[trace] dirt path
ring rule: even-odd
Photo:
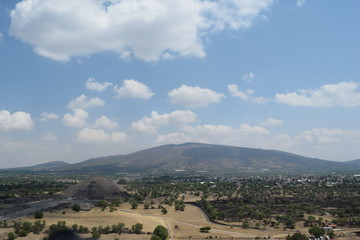
[[[165,222],[165,224],[169,230],[169,233],[171,237],[172,240],[174,235],[172,229],[169,224],[169,223],[173,223],[177,224],[191,227],[199,229],[201,227],[203,227],[203,225],[194,224],[192,223],[188,223],[183,221],[175,220],[163,217],[155,216],[153,216],[149,214],[144,213],[140,213],[128,210],[120,210],[120,211],[132,214],[144,216],[151,216],[151,217],[159,219]],[[215,233],[219,233],[227,235],[234,237],[249,238],[254,238],[255,236],[253,235],[241,233],[237,233],[232,231],[228,231],[215,228],[211,228],[210,232]],[[216,225],[215,224],[209,221],[208,222],[209,224],[214,225]]]

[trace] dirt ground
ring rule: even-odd
[[[74,224],[83,225],[91,229],[92,227],[101,225],[103,226],[112,225],[121,222],[125,224],[125,227],[131,228],[134,223],[142,223],[144,227],[142,232],[152,232],[157,225],[162,225],[168,228],[172,239],[204,239],[208,238],[229,239],[253,239],[258,236],[262,238],[271,236],[271,239],[280,239],[285,237],[289,234],[295,233],[295,230],[267,229],[244,229],[237,227],[233,227],[209,223],[206,217],[198,207],[192,205],[186,204],[185,211],[175,211],[174,207],[166,206],[168,213],[163,215],[160,209],[144,209],[140,204],[138,209],[131,209],[131,205],[126,203],[119,206],[115,212],[109,212],[109,207],[103,211],[99,208],[95,208],[90,211],[85,211],[75,212],[70,209],[48,212],[44,212],[44,217],[47,227],[52,224],[56,224],[59,221],[66,221],[66,225],[70,227]],[[100,239],[107,240],[118,238],[124,240],[147,240],[151,237],[146,234],[134,235],[136,234],[103,234]],[[16,239],[42,240],[47,234],[43,234],[37,235],[31,234],[26,237]],[[5,239],[8,232],[13,231],[13,228],[0,228],[0,239]],[[204,226],[212,227],[209,233],[200,233],[199,229]],[[31,217],[24,217],[16,220],[35,222],[35,219]],[[82,237],[90,237],[90,234],[83,234]],[[306,228],[302,231],[306,233]],[[11,225],[11,221],[8,223]],[[341,232],[346,233],[346,231]]]

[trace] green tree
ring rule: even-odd
[[[292,235],[288,235],[286,239],[287,240],[308,240],[307,236],[306,235],[299,232],[296,233]]]
[[[72,206],[72,210],[76,212],[78,212],[82,209],[81,208],[79,204],[75,204]]]
[[[154,235],[160,237],[161,240],[166,240],[168,238],[169,234],[167,228],[166,228],[163,226],[159,225],[154,229],[153,234]]]
[[[162,240],[162,238],[158,236],[154,235],[151,235],[153,236],[149,239],[152,240]]]
[[[242,224],[242,228],[247,229],[245,228],[249,228],[249,222],[248,221],[244,221]]]
[[[7,234],[8,240],[14,240],[16,237],[16,235],[12,232],[10,232]]]
[[[101,235],[101,233],[97,231],[93,232],[92,233],[92,238],[95,239],[100,239]]]
[[[143,228],[143,224],[139,223],[135,223],[137,224],[132,225],[131,229],[133,233],[138,234],[140,234]]]
[[[40,211],[36,211],[35,214],[35,216],[33,216],[37,219],[39,219],[43,218],[44,215],[42,211],[38,210]]]
[[[132,210],[133,209],[137,209],[138,207],[138,203],[136,202],[132,202],[131,205]]]
[[[164,206],[161,210],[161,211],[163,214],[167,214],[168,212],[168,211]]]
[[[201,233],[208,233],[211,229],[211,227],[207,226],[203,227],[201,227],[200,230]]]
[[[311,227],[308,231],[311,234],[318,238],[319,237],[325,235],[325,230],[323,228],[316,226]]]

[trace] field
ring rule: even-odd
[[[253,239],[257,237],[261,237],[261,239],[267,238],[271,235],[271,239],[284,239],[290,233],[295,233],[297,230],[261,229],[243,229],[239,227],[233,227],[210,223],[200,208],[187,204],[184,211],[176,211],[172,208],[168,208],[168,214],[161,213],[160,209],[144,209],[139,207],[138,209],[131,209],[130,203],[124,203],[111,213],[107,207],[103,212],[98,206],[90,211],[84,211],[76,212],[70,209],[53,211],[54,212],[45,212],[43,220],[45,220],[47,225],[55,224],[59,221],[65,221],[68,226],[75,224],[84,225],[90,229],[95,226],[103,226],[110,225],[121,222],[125,224],[125,227],[129,227],[136,223],[142,223],[144,226],[143,230],[144,234],[128,234],[124,233],[120,235],[114,233],[101,235],[101,239],[108,240],[117,238],[125,240],[135,240],[150,239],[150,236],[145,233],[152,232],[154,228],[158,225],[166,226],[169,230],[172,239],[207,239],[211,238],[226,239]],[[19,237],[18,239],[40,240],[47,236],[43,233],[36,235],[32,233],[23,238]],[[0,239],[6,239],[6,234],[12,230],[12,228],[0,228]],[[200,233],[199,229],[204,226],[212,227],[209,233]],[[24,217],[17,220],[34,222],[34,217]],[[90,233],[88,234],[81,234],[81,237],[86,238],[92,237]],[[353,231],[356,229],[348,229],[341,232],[347,235],[349,231]],[[300,225],[296,229],[301,229]]]

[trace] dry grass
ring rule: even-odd
[[[120,206],[116,211],[110,213],[108,208],[103,211],[99,208],[94,208],[93,210],[86,212],[85,211],[75,212],[70,209],[65,210],[65,215],[63,211],[45,212],[44,216],[47,226],[55,224],[59,221],[66,221],[67,226],[71,226],[74,224],[83,225],[91,229],[92,227],[101,225],[103,226],[112,225],[121,222],[125,224],[125,227],[131,228],[132,225],[139,222],[144,226],[143,232],[152,232],[157,225],[162,225],[167,227],[174,239],[189,239],[190,235],[194,239],[205,239],[210,236],[225,239],[253,239],[257,236],[271,236],[274,238],[283,238],[295,232],[295,230],[288,230],[284,231],[280,229],[244,229],[237,227],[233,227],[225,226],[208,222],[202,211],[197,207],[190,205],[186,205],[184,212],[174,210],[174,207],[166,206],[168,213],[163,215],[160,209],[143,209],[141,204],[138,209],[131,209],[130,204],[126,203]],[[108,240],[118,238],[124,240],[148,240],[151,236],[144,234],[137,235],[131,234],[110,234],[106,235],[102,234],[101,239]],[[41,240],[46,236],[45,234],[35,235],[31,234],[25,238],[18,238],[18,239]],[[211,233],[200,233],[199,228],[203,226],[211,226]],[[0,229],[0,239],[6,239],[6,234],[13,229]],[[20,221],[35,221],[35,219],[28,217],[23,217]],[[82,237],[90,237],[90,234],[87,234]],[[300,225],[296,228],[303,229]]]

